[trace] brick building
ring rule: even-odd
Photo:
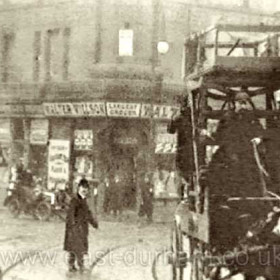
[[[47,175],[49,188],[66,181],[71,183],[79,176],[102,179],[110,174],[120,173],[125,183],[128,197],[135,197],[138,174],[151,169],[158,171],[157,179],[165,182],[165,192],[176,195],[174,186],[175,176],[170,176],[170,172],[175,170],[174,162],[175,140],[166,133],[167,122],[178,114],[178,97],[183,93],[182,74],[182,54],[184,39],[190,32],[201,30],[218,21],[245,23],[277,23],[277,17],[257,10],[236,6],[227,7],[218,5],[217,1],[201,1],[197,5],[195,1],[180,2],[164,0],[120,1],[109,0],[81,1],[30,1],[4,1],[0,8],[0,95],[1,102],[0,115],[1,128],[0,133],[0,142],[5,155],[10,151],[8,158],[11,165],[23,156],[25,164],[41,175]],[[169,51],[165,54],[160,54],[157,49],[158,41],[169,41]],[[133,200],[126,203],[133,205]]]

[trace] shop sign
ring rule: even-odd
[[[46,145],[48,141],[48,135],[49,125],[48,120],[44,119],[37,119],[35,120],[31,120],[30,131],[30,143],[36,145]]]
[[[1,119],[0,122],[0,142],[3,143],[9,143],[11,141],[11,137],[10,120],[8,119]]]
[[[45,116],[94,116],[96,117],[101,116],[106,116],[105,106],[105,102],[90,102],[76,103],[72,103],[68,102],[70,103],[45,103],[43,104]]]
[[[54,139],[50,140],[48,158],[48,189],[54,189],[61,185],[65,185],[68,182],[69,178],[69,172],[70,150],[70,141],[68,140],[52,140]]]
[[[24,104],[11,104],[7,105],[3,104],[5,105],[0,105],[0,115],[11,116],[19,117],[20,116],[33,116],[31,117],[38,116],[42,116],[42,107],[41,105],[29,104],[30,105]]]
[[[140,116],[141,103],[123,103],[111,102],[107,102],[106,104],[108,117],[109,116],[113,117],[117,117],[136,118]]]
[[[176,118],[179,114],[180,111],[178,106],[166,105],[157,105],[136,103],[114,102],[83,102],[79,103],[45,103],[43,104],[45,116],[68,116],[77,117],[81,116],[104,117],[108,116],[108,117],[131,118],[153,118],[157,120],[167,120]]]
[[[171,134],[167,133],[167,125],[165,124],[158,124],[156,127],[156,136],[155,140],[156,144],[155,153],[158,154],[166,154],[175,153],[177,149],[177,141],[176,134]]]
[[[118,138],[114,141],[116,144],[127,145],[137,145],[138,143],[138,139],[135,137],[120,137],[122,138]]]
[[[167,105],[156,105],[146,104],[142,104],[141,111],[141,117],[144,118],[149,118],[153,117],[155,119],[172,119],[176,118],[179,114],[180,110],[179,111],[179,107],[175,106]]]
[[[92,130],[75,130],[74,133],[74,149],[77,150],[92,150],[93,146],[93,134]]]

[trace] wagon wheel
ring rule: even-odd
[[[171,272],[172,278],[170,279],[175,280],[181,280],[186,279],[191,280],[190,273],[189,269],[191,268],[187,265],[188,259],[189,256],[190,258],[190,250],[191,248],[190,243],[190,239],[186,237],[183,233],[181,229],[180,223],[177,222],[179,221],[175,221],[172,229],[171,236],[171,252],[169,260],[169,262],[172,266],[172,270]]]
[[[20,203],[18,199],[14,198],[10,200],[8,204],[8,208],[10,213],[11,213],[14,218],[17,218],[19,215],[21,210],[20,207]]]
[[[203,246],[202,242],[198,241],[194,242],[193,240],[192,245],[193,246],[191,258],[192,262],[192,266],[191,277],[192,280],[205,280],[209,279],[206,272],[206,269],[204,261],[205,253],[202,248]]]
[[[41,201],[36,208],[35,213],[37,214],[35,214],[38,219],[43,221],[47,221],[49,220],[52,213],[50,204],[48,202],[44,201]]]

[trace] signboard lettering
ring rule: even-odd
[[[141,104],[139,103],[113,103],[109,102],[105,105],[107,105],[107,112],[108,116],[117,117],[127,117],[132,118],[139,117],[140,115]]]
[[[104,117],[108,116],[110,117],[133,118],[153,118],[157,120],[172,119],[179,115],[179,107],[170,105],[149,104],[117,102],[82,102],[80,103],[44,103],[44,112],[46,116],[68,116],[77,117],[81,116]]]
[[[50,116],[102,116],[106,116],[105,106],[104,102],[86,102],[84,103],[44,103],[44,111],[45,115]]]

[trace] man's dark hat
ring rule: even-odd
[[[81,179],[78,185],[80,188],[81,186],[85,188],[89,188],[89,184],[87,180],[85,179]]]

